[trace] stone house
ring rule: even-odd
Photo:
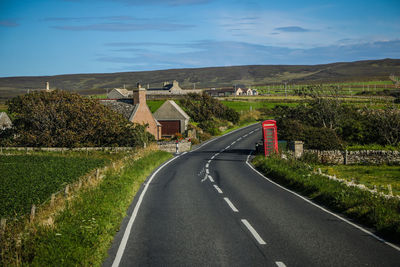
[[[161,131],[162,126],[155,118],[147,105],[146,100],[146,89],[142,88],[138,83],[138,89],[133,90],[132,94],[133,102],[129,101],[123,101],[126,99],[114,99],[100,100],[100,103],[123,115],[125,118],[134,123],[143,124],[148,124],[147,131],[154,135],[155,139],[158,140],[161,138],[162,130]]]
[[[0,112],[0,130],[4,130],[8,128],[11,128],[12,126],[12,122],[8,116],[5,112]]]
[[[162,136],[172,136],[178,133],[184,133],[187,129],[189,122],[190,118],[188,114],[172,100],[167,100],[154,114],[154,116],[157,120],[162,126]]]
[[[120,99],[129,98],[133,96],[133,91],[130,91],[126,89],[114,88],[114,89],[110,91],[107,95],[107,98],[110,99]]]

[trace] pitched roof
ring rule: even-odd
[[[190,119],[189,115],[178,105],[172,100],[168,100],[164,102],[164,103],[154,114],[155,118],[158,119]]]
[[[122,101],[114,100],[100,100],[100,103],[108,107],[114,111],[119,113],[123,115],[129,121],[134,113],[134,112],[138,105],[129,104]]]
[[[0,129],[3,129],[8,128],[12,126],[12,123],[10,119],[6,113],[4,112],[0,112]]]

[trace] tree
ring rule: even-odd
[[[122,116],[118,114],[94,100],[86,98],[74,93],[56,90],[52,92],[35,92],[13,98],[8,104],[9,112],[14,115],[13,128],[15,135],[14,141],[16,145],[25,146],[71,147],[96,146],[138,146],[155,138],[145,131],[146,126],[131,123]]]

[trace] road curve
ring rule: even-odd
[[[148,179],[135,198],[109,251],[109,256],[102,266],[400,266],[400,251],[388,245],[359,229],[269,181],[251,168],[246,162],[248,155],[253,151],[255,142],[261,138],[261,132],[258,124],[239,130],[214,140],[193,151],[179,156],[160,168]]]

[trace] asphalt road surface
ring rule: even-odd
[[[135,198],[109,252],[109,258],[104,262],[103,266],[347,266],[400,266],[400,252],[398,248],[379,240],[367,232],[327,211],[305,199],[273,183],[255,171],[246,162],[256,143],[261,137],[260,125],[253,125],[216,139],[190,152],[176,157],[167,164],[156,171],[147,181]]]

